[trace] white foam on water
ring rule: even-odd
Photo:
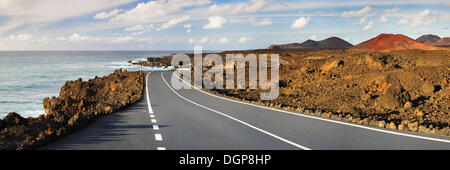
[[[26,111],[16,112],[17,113],[21,115],[21,116],[25,118],[32,117],[37,117],[41,115],[45,115],[45,111],[43,110],[24,110]],[[6,113],[0,113],[0,119],[2,119],[9,114],[5,112]]]

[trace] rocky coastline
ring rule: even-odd
[[[0,120],[0,150],[22,150],[35,149],[70,133],[87,126],[101,116],[108,115],[123,109],[141,99],[143,87],[143,76],[138,72],[130,72],[119,69],[107,76],[94,78],[83,82],[81,78],[75,81],[68,81],[63,86],[58,97],[44,98],[43,104],[46,114],[35,118],[24,118],[16,113],[10,113],[2,120]]]

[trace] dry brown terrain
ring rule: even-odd
[[[450,52],[443,50],[439,51],[435,50],[428,51],[422,50],[408,50],[385,52],[347,50],[347,51],[336,50],[334,51],[304,51],[280,53],[282,59],[290,63],[280,67],[280,96],[275,100],[268,102],[259,102],[259,90],[215,90],[216,93],[279,108],[314,114],[329,118],[342,119],[356,123],[402,130],[406,130],[449,135],[450,111],[450,88],[449,84],[450,70]]]

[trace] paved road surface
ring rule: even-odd
[[[255,149],[259,150],[272,149],[373,149],[450,149],[450,138],[433,135],[429,135],[374,128],[345,122],[298,114],[232,101],[211,95],[195,89],[188,89],[174,90],[170,85],[172,72],[154,72],[147,74],[146,89],[142,100],[125,110],[100,119],[90,126],[42,148],[43,149],[153,149],[168,149],[172,150],[183,149],[245,149]]]

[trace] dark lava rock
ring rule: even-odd
[[[27,121],[27,120],[18,114],[14,112],[12,112],[8,114],[3,120],[4,123],[6,127],[8,127],[20,125],[25,125]]]

